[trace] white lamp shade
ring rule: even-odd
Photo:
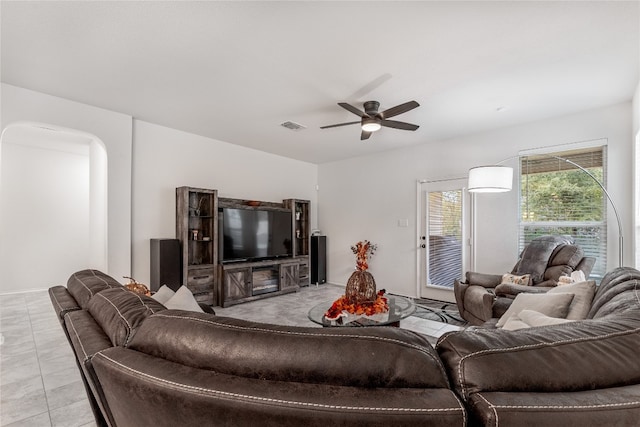
[[[469,192],[504,192],[512,190],[513,172],[513,168],[505,166],[482,166],[469,169],[468,184]]]

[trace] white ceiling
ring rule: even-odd
[[[215,1],[207,2],[78,2],[56,1],[32,2],[1,1],[2,82],[128,114],[145,121],[317,164],[418,144],[431,144],[435,150],[449,138],[629,101],[640,79],[640,1],[558,1],[536,2],[512,1],[338,2],[330,1],[270,2]],[[358,120],[356,116],[337,106],[337,102],[348,102],[360,108],[366,100],[379,100],[382,110],[410,100],[417,100],[422,106],[393,119],[421,125],[415,132],[384,128],[362,143],[358,125],[321,130],[319,126]],[[307,129],[295,132],[280,126],[286,120],[306,125]]]

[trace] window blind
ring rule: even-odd
[[[596,263],[591,274],[596,280],[602,277],[606,270],[607,250],[606,197],[598,184],[586,173],[575,166],[562,160],[568,159],[586,169],[604,184],[605,176],[606,146],[520,157],[520,214],[519,247],[521,251],[534,237],[547,234],[566,235],[571,236],[584,251],[586,256],[596,257]],[[550,157],[555,155],[561,159]]]
[[[461,189],[460,190],[442,191],[429,192],[428,227],[429,240],[428,253],[428,284],[453,288],[454,279],[462,279],[463,274],[462,255],[462,214],[463,210],[462,201],[463,194]]]

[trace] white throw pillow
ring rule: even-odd
[[[518,314],[523,310],[528,309],[537,311],[552,317],[558,317],[562,318],[566,316],[568,312],[569,307],[575,295],[571,293],[555,293],[551,294],[547,292],[539,294],[527,293],[518,294],[512,303],[509,308],[499,320],[495,326],[501,328],[512,315]]]
[[[528,310],[524,309],[517,315],[513,315],[507,320],[502,328],[504,330],[516,330],[540,326],[547,326],[573,322],[575,321],[562,318],[551,317],[533,310]]]
[[[508,273],[502,275],[501,284],[513,284],[527,286],[531,285],[530,276],[529,274],[522,275],[520,276]]]
[[[175,293],[164,305],[169,309],[186,310],[188,311],[203,312],[202,308],[198,304],[190,290],[185,286],[181,286]]]
[[[511,330],[509,331],[515,330],[529,328],[530,326],[522,320],[519,316],[514,314],[506,321],[502,327],[503,330]]]
[[[566,323],[575,322],[572,320],[561,318],[551,317],[535,311],[531,310],[524,310],[519,313],[518,317],[525,323],[531,327],[542,326],[546,326]]]
[[[592,301],[594,297],[596,288],[595,281],[584,281],[571,284],[558,286],[548,291],[549,294],[558,293],[574,293],[574,298],[570,306],[566,318],[572,320],[580,320],[585,319],[591,307]]]
[[[154,299],[158,302],[164,305],[169,299],[175,295],[175,291],[174,291],[166,285],[164,285],[160,287],[160,288],[156,293],[151,296]]]

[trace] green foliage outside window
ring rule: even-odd
[[[526,174],[521,181],[521,221],[526,222],[563,221],[603,221],[604,195],[598,184],[588,175],[580,170],[565,170],[560,171]],[[598,180],[602,181],[603,175],[602,167],[588,169]]]

